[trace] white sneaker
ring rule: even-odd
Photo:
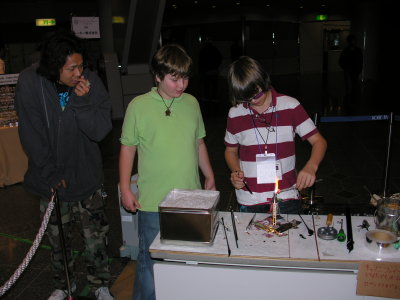
[[[68,291],[67,290],[63,290],[58,289],[54,290],[48,299],[49,300],[62,300],[66,299],[68,295]],[[72,293],[76,291],[76,284],[74,283],[71,288],[71,291]]]
[[[95,292],[95,296],[97,300],[114,300],[114,297],[111,295],[109,290],[108,287],[99,287]]]

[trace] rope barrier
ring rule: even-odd
[[[39,246],[47,227],[50,217],[55,205],[54,198],[54,193],[51,199],[47,209],[44,216],[40,227],[35,239],[32,244],[27,254],[22,262],[15,271],[14,273],[4,285],[0,287],[0,297],[4,295],[14,284],[22,274],[25,270],[28,265],[35,254]]]
[[[387,151],[386,150],[385,168],[384,181],[383,194],[385,197],[388,188],[387,184],[389,175],[390,157],[391,149],[392,133],[393,121],[400,121],[400,115],[395,115],[393,111],[388,115],[383,115],[361,116],[330,116],[320,117],[319,122],[322,123],[345,122],[356,122],[375,121],[379,121],[386,120],[389,124],[388,128]],[[315,113],[314,118],[314,122],[317,126],[318,120],[318,113]]]
[[[320,117],[319,123],[344,122],[353,122],[374,121],[378,121],[387,120],[389,119],[389,115],[373,115],[369,116],[330,116]],[[400,116],[395,116],[396,121],[400,120]]]

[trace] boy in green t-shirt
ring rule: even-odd
[[[152,71],[156,84],[148,93],[141,95],[132,100],[127,109],[122,130],[119,168],[121,199],[123,206],[128,210],[133,212],[138,211],[139,231],[139,253],[137,264],[133,299],[155,299],[153,268],[153,262],[147,250],[159,231],[159,224],[158,206],[171,189],[201,189],[199,173],[199,166],[205,178],[204,189],[215,190],[215,181],[206,146],[204,142],[205,130],[198,102],[194,97],[184,92],[188,85],[188,76],[192,61],[183,48],[178,45],[166,45],[159,49],[153,57],[151,65]],[[139,195],[135,195],[130,188],[130,182],[133,164],[136,153],[138,151],[138,185]]]

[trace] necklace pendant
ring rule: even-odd
[[[170,116],[171,114],[171,112],[169,108],[165,111],[165,116]]]

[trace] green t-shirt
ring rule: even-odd
[[[198,167],[198,139],[205,137],[205,130],[198,102],[193,96],[185,93],[180,97],[175,99],[170,109],[171,116],[165,116],[166,108],[156,89],[152,88],[150,92],[135,98],[129,103],[124,120],[120,142],[124,145],[137,147],[139,180],[138,178],[139,201],[143,211],[157,212],[159,204],[170,191],[175,188],[182,189],[201,189]],[[168,107],[172,100],[165,100]]]

